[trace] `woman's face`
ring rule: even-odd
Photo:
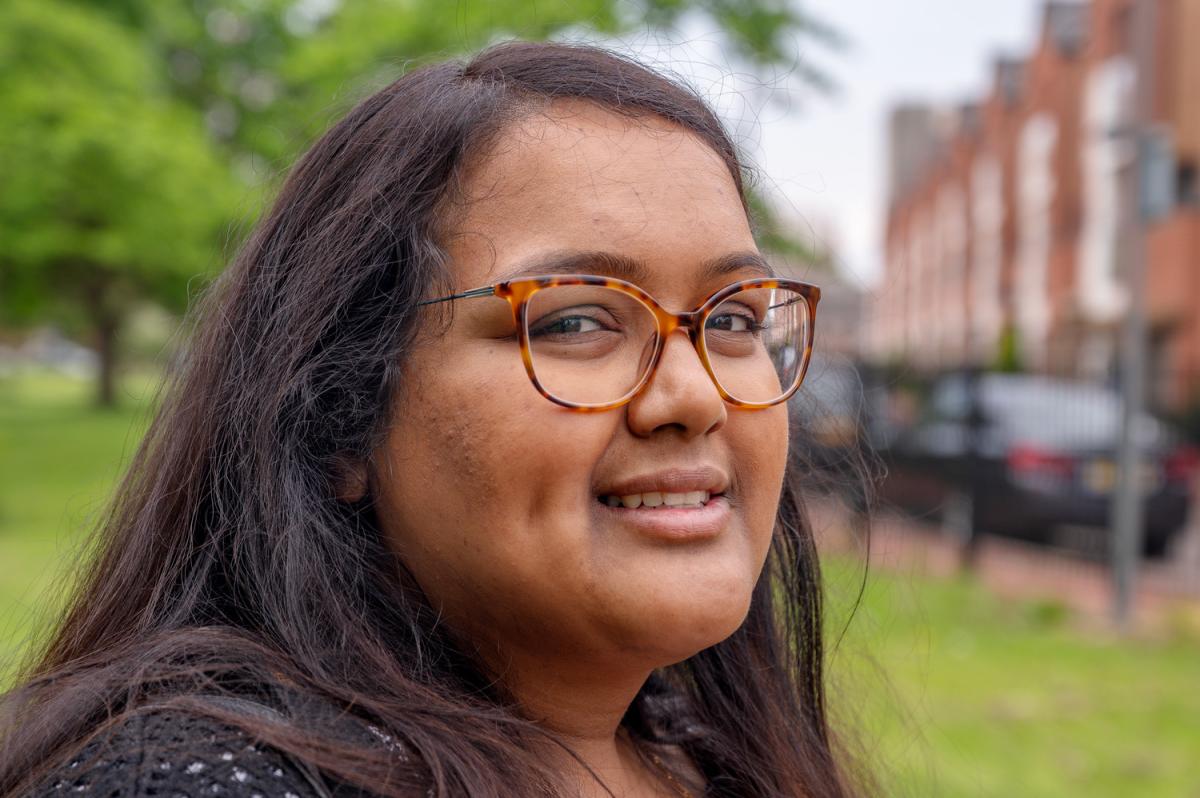
[[[412,354],[385,445],[374,456],[371,477],[382,528],[449,626],[492,656],[584,661],[650,668],[677,662],[730,635],[743,621],[771,539],[787,452],[786,409],[744,411],[724,404],[685,333],[671,334],[652,382],[630,403],[616,410],[581,414],[556,405],[539,395],[525,373],[509,304],[488,296],[455,301],[450,326],[443,325],[445,304],[430,307],[425,335]],[[697,138],[659,120],[626,120],[591,105],[572,102],[514,125],[470,172],[446,243],[458,291],[498,282],[552,255],[603,251],[645,264],[636,282],[670,310],[691,310],[719,287],[761,273],[751,266],[712,275],[703,266],[722,256],[757,252],[735,185],[720,157]],[[606,497],[707,491],[714,495],[703,508],[611,508]]]

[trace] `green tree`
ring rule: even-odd
[[[1003,331],[998,342],[996,355],[992,366],[993,370],[1002,373],[1020,373],[1024,371],[1019,332],[1016,327],[1009,325]]]
[[[135,36],[103,16],[55,0],[12,0],[0,14],[0,160],[0,308],[10,323],[46,319],[89,331],[100,358],[97,402],[112,405],[119,334],[130,306],[149,299],[176,310],[185,306],[187,281],[216,267],[223,235],[236,202],[229,170],[193,110],[175,99],[159,78],[155,63]]]

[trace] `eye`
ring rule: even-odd
[[[563,338],[615,330],[619,326],[612,312],[600,306],[578,306],[562,309],[546,315],[542,319],[530,323],[529,331],[530,337],[554,337]]]
[[[749,332],[756,333],[762,329],[753,313],[748,310],[742,311],[737,311],[733,309],[724,309],[708,317],[706,328],[719,331],[741,333]]]
[[[603,329],[602,325],[594,319],[586,316],[575,315],[561,317],[539,325],[530,331],[530,335],[558,335],[583,333],[599,331]]]

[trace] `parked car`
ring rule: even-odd
[[[997,374],[956,374],[935,383],[915,424],[898,435],[886,452],[890,473],[882,489],[885,499],[915,512],[935,516],[968,495],[976,529],[1046,542],[1057,526],[1107,527],[1117,478],[1117,451],[1120,429],[1120,397],[1110,387],[1038,376]],[[1162,554],[1185,524],[1193,475],[1200,461],[1197,450],[1185,444],[1181,435],[1162,420],[1144,414],[1134,428],[1143,453],[1142,482],[1145,521],[1144,548],[1148,554]]]

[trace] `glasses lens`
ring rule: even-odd
[[[808,304],[800,293],[790,289],[774,288],[748,288],[728,297],[709,315],[705,323],[704,340],[709,360],[716,378],[727,394],[740,401],[753,404],[772,403],[791,391],[801,377],[808,346]]]
[[[621,399],[634,389],[646,374],[656,344],[657,328],[654,313],[639,300],[621,291],[601,286],[581,285],[564,285],[540,289],[528,300],[526,323],[534,374],[543,389],[560,400],[582,405],[605,404]]]

